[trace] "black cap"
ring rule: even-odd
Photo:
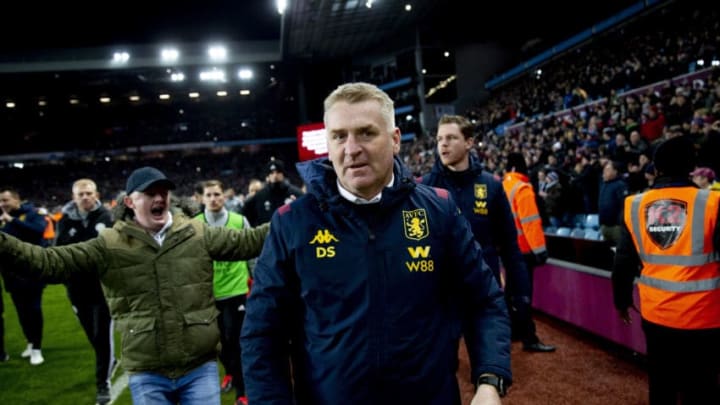
[[[283,173],[285,173],[284,163],[280,160],[276,159],[273,159],[268,163],[267,168],[267,173],[271,173],[275,171]]]
[[[142,192],[152,185],[160,183],[168,189],[170,190],[175,189],[175,184],[171,181],[159,170],[153,167],[146,166],[134,170],[128,178],[126,185],[126,192],[129,196],[133,191],[138,191]]]
[[[688,136],[680,135],[669,139],[659,144],[654,152],[653,162],[658,173],[667,176],[679,176],[686,177],[695,167],[696,158],[694,145],[692,141]]]

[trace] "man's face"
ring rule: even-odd
[[[267,179],[268,183],[275,183],[282,182],[284,179],[284,174],[280,171],[273,170],[267,175]]]
[[[442,164],[450,169],[459,171],[467,169],[469,165],[469,152],[472,147],[472,138],[465,138],[460,129],[458,124],[454,123],[448,123],[439,125],[436,137],[437,143],[437,148]]]
[[[707,187],[710,183],[709,179],[707,177],[699,175],[694,175],[692,178],[693,183],[695,183],[698,187],[703,188]]]
[[[3,211],[8,213],[17,209],[20,207],[20,203],[19,199],[13,196],[13,194],[8,191],[3,191],[5,192],[0,193],[0,207]]]
[[[73,187],[73,200],[77,206],[81,211],[88,212],[92,210],[96,206],[97,202],[97,194],[96,187],[90,184],[81,184]]]
[[[124,198],[124,202],[134,212],[136,221],[143,229],[154,232],[159,231],[164,226],[168,219],[168,213],[170,197],[169,190],[165,187],[157,185],[152,185],[142,192],[134,192]]]
[[[615,168],[611,162],[608,162],[604,165],[602,175],[603,180],[607,182],[612,180],[616,178],[618,174],[618,173],[615,169]]]
[[[341,185],[355,195],[368,199],[378,194],[389,182],[392,176],[393,162],[393,156],[400,151],[400,132],[397,128],[388,132],[388,124],[381,113],[379,102],[372,100],[368,100],[352,104],[342,101],[335,103],[325,114],[329,156]]]
[[[219,212],[223,209],[226,199],[224,195],[223,190],[218,186],[204,187],[203,197],[202,201],[206,208],[213,212]]]

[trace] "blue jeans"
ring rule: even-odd
[[[129,387],[134,405],[173,405],[177,404],[188,405],[220,405],[220,387],[218,381],[218,367],[216,361],[210,361],[198,367],[180,378],[169,378],[153,372],[146,372],[132,373],[129,378]]]

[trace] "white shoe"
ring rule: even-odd
[[[30,360],[30,364],[33,365],[39,365],[43,363],[44,359],[40,350],[32,349],[34,350],[31,350]]]
[[[21,357],[23,358],[27,358],[31,357],[32,351],[33,346],[32,343],[28,343],[26,349],[21,353]]]

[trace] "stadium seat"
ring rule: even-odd
[[[561,236],[570,236],[571,232],[571,229],[567,227],[561,227],[557,229],[556,235]]]
[[[593,229],[586,229],[585,232],[584,237],[585,239],[594,240],[603,240],[602,234],[597,230]]]
[[[585,230],[581,228],[573,228],[570,234],[571,237],[576,238],[584,238],[585,234]]]
[[[599,228],[599,215],[597,214],[588,214],[586,217],[584,226],[586,230],[587,229],[598,230]]]
[[[558,229],[552,226],[549,226],[545,228],[544,231],[545,234],[552,235],[556,234],[557,230]]]
[[[582,228],[585,226],[586,220],[586,215],[584,214],[577,214],[572,217],[573,224],[572,222],[572,224],[574,228]]]

